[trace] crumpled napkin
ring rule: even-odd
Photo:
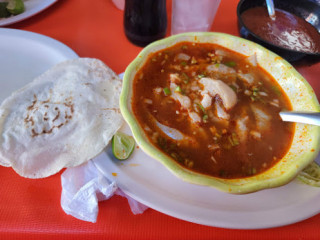
[[[136,201],[127,195],[118,188],[116,182],[108,179],[97,169],[94,163],[91,160],[86,163],[74,168],[69,168],[64,171],[61,176],[62,191],[61,198],[61,207],[66,213],[78,219],[90,222],[96,222],[98,213],[98,202],[106,200],[116,194],[127,198],[133,214],[142,214],[148,207]]]

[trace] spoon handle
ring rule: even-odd
[[[314,112],[310,113],[306,112],[280,112],[280,117],[281,117],[283,121],[293,122],[302,123],[320,126],[320,112]]]
[[[267,7],[269,16],[274,20],[275,19],[275,15],[274,4],[273,0],[266,0]]]

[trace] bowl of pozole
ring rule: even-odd
[[[315,126],[291,123],[281,121],[279,111],[319,111],[319,105],[313,90],[304,78],[287,62],[280,57],[257,44],[241,38],[221,33],[183,33],[155,42],[146,47],[126,69],[120,101],[121,112],[129,125],[138,144],[144,152],[159,161],[178,177],[188,182],[213,187],[226,192],[235,193],[246,193],[279,186],[287,183],[316,158],[319,148],[319,129]]]

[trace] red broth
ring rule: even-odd
[[[175,161],[184,167],[199,173],[222,178],[241,178],[256,175],[268,169],[278,162],[287,152],[290,147],[294,133],[294,124],[283,122],[278,115],[281,110],[292,110],[291,104],[286,95],[275,80],[266,71],[256,64],[254,56],[247,57],[214,44],[184,42],[152,54],[135,76],[133,87],[133,97],[132,106],[134,114],[151,142]]]

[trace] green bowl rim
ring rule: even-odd
[[[143,62],[143,56],[153,52],[152,48],[163,45],[166,47],[171,46],[170,42],[176,44],[175,40],[185,37],[216,37],[229,38],[236,41],[240,41],[248,45],[267,53],[276,58],[288,68],[290,68],[293,75],[303,83],[311,97],[310,101],[319,112],[320,110],[318,101],[311,86],[292,66],[292,65],[271,51],[255,43],[245,39],[224,33],[210,32],[189,32],[171,36],[157,41],[150,44],[141,51],[138,55],[128,66],[125,71],[123,79],[123,85],[120,97],[120,109],[123,116],[130,128],[137,143],[145,153],[159,161],[169,170],[183,180],[191,183],[213,187],[225,192],[240,194],[254,192],[259,190],[281,186],[289,182],[304,168],[315,159],[319,151],[320,135],[318,129],[315,135],[317,138],[313,143],[314,151],[306,153],[306,155],[300,163],[299,167],[295,168],[292,168],[284,174],[281,175],[274,178],[255,181],[250,181],[251,177],[247,178],[248,182],[240,185],[234,184],[238,180],[222,179],[191,171],[181,166],[146,140],[146,136],[134,116],[129,109],[128,105],[130,93],[131,82],[129,81],[131,73],[135,71],[137,66]]]

